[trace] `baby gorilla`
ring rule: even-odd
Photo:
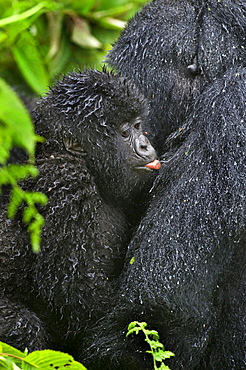
[[[146,195],[153,179],[153,170],[159,168],[160,164],[156,159],[156,152],[142,132],[141,123],[147,119],[148,109],[145,100],[134,85],[125,78],[105,72],[87,71],[80,73],[72,73],[61,81],[43,98],[38,103],[34,115],[37,133],[45,137],[47,142],[38,146],[36,156],[36,163],[39,169],[39,177],[25,182],[23,186],[26,190],[38,190],[48,195],[49,204],[41,209],[46,221],[42,233],[41,253],[35,255],[31,250],[28,236],[21,221],[21,214],[14,220],[7,219],[4,210],[0,217],[1,262],[0,281],[1,286],[0,321],[0,339],[23,350],[26,346],[30,350],[50,347],[70,352],[76,355],[76,345],[86,334],[86,329],[103,315],[117,286],[117,279],[123,263],[126,247],[130,237],[130,226],[128,220],[128,214],[132,215],[132,208],[137,211],[135,199],[141,195]]]

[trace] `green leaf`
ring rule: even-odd
[[[70,370],[86,370],[86,368],[81,364],[73,359],[73,357],[67,354],[56,351],[50,350],[35,351],[29,354],[20,351],[4,343],[0,342],[0,369],[13,370],[34,370],[38,369],[41,370],[64,369],[68,368]]]
[[[79,18],[80,17],[75,17],[74,20],[74,25],[72,34],[71,39],[74,43],[84,48],[101,48],[102,46],[101,42],[98,40],[91,34],[89,25],[87,21]]]
[[[147,334],[145,335],[151,336],[153,340],[159,340],[159,335],[157,331],[153,330],[148,330],[146,329],[145,333]]]
[[[81,364],[73,359],[73,357],[67,354],[51,350],[44,350],[42,351],[35,351],[29,354],[25,359],[25,360],[38,366],[42,370],[44,370],[59,369],[59,370],[68,368],[70,370],[86,370],[86,368]],[[24,364],[23,370],[27,369]]]
[[[3,352],[6,353],[13,355],[20,358],[24,358],[27,354],[25,352],[21,352],[21,351],[3,342],[0,342],[0,354],[2,355]]]
[[[12,89],[8,86],[4,80],[0,78],[0,120],[6,123],[9,129],[8,136],[11,134],[12,142],[12,146],[21,147],[27,151],[29,155],[33,155],[35,148],[35,136],[33,126],[29,115],[26,109],[18,97]]]
[[[22,204],[24,199],[23,195],[23,191],[18,187],[13,187],[11,193],[10,199],[8,207],[8,216],[9,218],[13,218],[15,215],[18,209]]]
[[[42,215],[38,213],[35,203],[41,204],[43,205],[47,203],[47,198],[44,194],[36,192],[32,193],[28,192],[24,192],[18,185],[13,185],[9,204],[8,209],[8,217],[13,218],[15,215],[18,209],[25,201],[27,205],[23,212],[23,221],[29,225],[27,229],[30,234],[31,244],[34,252],[36,253],[40,251],[41,237],[41,232],[45,221]]]
[[[46,195],[42,193],[38,192],[25,192],[26,198],[28,198],[34,203],[35,203],[39,204],[44,205],[46,204],[48,199]]]
[[[49,77],[47,72],[45,68],[39,52],[34,38],[28,31],[21,32],[21,34],[15,45],[13,47],[12,52],[15,60],[23,75],[28,83],[32,88],[35,92],[41,95],[45,93],[48,89],[49,83]]]
[[[164,347],[164,346],[163,344],[159,342],[154,340],[146,339],[146,340],[152,349],[158,349],[156,348],[161,349],[165,348]]]
[[[5,370],[22,370],[21,368],[17,366],[14,362],[10,361],[8,358],[0,356],[0,369]]]
[[[4,42],[4,41],[8,41],[6,40],[8,36],[7,35],[4,31],[0,30],[0,44]]]
[[[71,49],[68,41],[64,34],[62,34],[61,37],[59,50],[52,60],[49,61],[49,73],[51,77],[55,76],[59,74],[63,71],[64,71],[65,67],[69,60],[71,60]]]
[[[4,19],[0,20],[8,38],[5,43],[6,45],[12,47],[12,44],[17,36],[27,28],[33,29],[34,23],[39,16],[45,12],[49,10],[55,10],[61,8],[63,5],[53,1],[46,2],[42,2],[30,9],[25,10],[23,13],[19,13],[21,9],[26,9],[26,7],[30,6],[30,3],[24,1],[20,4],[13,3],[9,6],[12,7],[12,11],[13,15]]]
[[[40,215],[37,211],[35,212],[34,210],[34,220],[33,222],[29,224],[28,229],[29,234],[30,232],[30,236],[32,248],[35,253],[38,253],[40,250],[41,238],[42,226],[43,226],[45,221],[42,215]]]
[[[0,167],[0,188],[2,185],[6,185],[10,183],[11,181],[11,179],[9,177],[8,167],[4,166],[5,167]]]
[[[2,27],[13,23],[18,22],[34,15],[39,12],[40,12],[41,9],[47,7],[48,3],[49,2],[45,1],[38,4],[32,8],[20,14],[15,14],[11,16],[0,20],[0,27]]]
[[[127,23],[121,20],[109,17],[104,17],[106,18],[100,18],[98,21],[99,24],[103,27],[110,29],[121,30],[125,27],[126,24]]]
[[[173,356],[175,356],[175,354],[173,352],[169,351],[164,351],[162,354],[162,359],[167,359]]]
[[[171,370],[168,366],[163,363],[162,363],[160,367],[158,367],[158,370]]]
[[[126,335],[127,336],[133,333],[137,334],[136,335],[141,331],[143,331],[144,333],[145,328],[147,325],[147,323],[143,322],[133,321],[135,322],[131,322],[128,326],[128,331]]]
[[[114,17],[119,16],[124,13],[129,11],[132,10],[133,6],[133,4],[131,3],[120,6],[115,6],[111,8],[104,10],[97,11],[90,14],[96,19],[98,19],[106,17]]]
[[[0,343],[0,356],[5,360],[5,364],[7,363],[6,361],[7,357],[9,360],[9,364],[11,364],[12,368],[12,369],[16,369],[17,366],[16,367],[13,367],[13,365],[12,361],[14,361],[16,365],[17,365],[20,367],[22,366],[23,359],[26,357],[26,353],[22,352],[11,346],[5,343],[1,342]],[[8,369],[10,368],[8,367],[7,367]]]
[[[78,5],[76,4],[74,4],[72,5],[76,8],[77,6],[79,11],[80,9],[81,14],[84,14],[91,10],[95,4],[95,0],[88,0],[81,2],[81,0],[77,1]],[[74,0],[72,0],[73,2],[74,3]]]
[[[8,174],[12,179],[15,182],[26,179],[28,176],[35,177],[38,175],[38,170],[35,166],[31,165],[21,165],[11,164],[6,167]]]
[[[9,130],[9,127],[5,124],[0,122],[0,163],[4,165],[9,157],[11,148],[12,148],[12,143],[13,139],[12,136],[11,127]],[[1,106],[1,102],[0,100],[0,104]],[[0,181],[2,180],[0,177]]]
[[[48,61],[52,60],[55,55],[59,52],[60,48],[62,33],[62,27],[64,19],[64,14],[60,12],[48,12],[47,14],[47,18],[49,23],[50,35],[50,47],[46,57],[47,62]]]
[[[35,215],[34,211],[32,207],[26,207],[23,211],[23,222],[27,224],[30,222],[31,222],[31,221]]]

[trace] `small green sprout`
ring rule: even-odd
[[[153,330],[148,330],[147,327],[147,323],[145,322],[141,322],[135,321],[130,323],[128,327],[128,331],[126,335],[127,336],[134,333],[137,335],[141,330],[145,336],[145,340],[149,345],[151,350],[147,350],[146,353],[148,353],[152,354],[154,367],[154,370],[171,370],[168,366],[164,364],[164,360],[169,358],[175,354],[169,351],[165,351],[164,345],[163,344],[159,342],[159,335],[157,331]],[[160,366],[156,364],[160,362]]]

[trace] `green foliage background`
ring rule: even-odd
[[[101,62],[110,48],[112,43],[116,40],[125,23],[147,0],[51,0],[47,1],[29,0],[1,0],[0,13],[0,76],[13,86],[20,86],[27,91],[43,94],[58,75],[79,68],[101,68]]]
[[[35,166],[35,144],[42,139],[36,136],[29,114],[11,86],[20,93],[31,95],[43,95],[59,76],[75,69],[96,68],[100,70],[103,65],[102,61],[128,20],[148,0],[49,0],[45,1],[31,0],[0,0],[0,193],[3,186],[10,185],[11,193],[8,216],[13,218],[19,206],[24,206],[23,215],[23,222],[27,224],[27,230],[30,234],[31,244],[34,251],[38,252],[40,248],[42,226],[45,222],[36,205],[45,205],[47,201],[45,195],[35,192],[23,192],[18,182],[30,176],[37,176],[38,172]],[[9,155],[12,147],[18,147],[24,149],[30,158],[27,164],[9,164]]]

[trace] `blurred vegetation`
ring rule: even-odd
[[[55,77],[62,73],[66,73],[77,68],[101,68],[101,62],[125,25],[125,22],[148,0],[51,0],[47,1],[29,0],[1,0],[0,13],[0,77],[4,78],[10,85],[20,87],[27,92],[34,92],[39,95],[44,93],[49,85],[53,83]]]

